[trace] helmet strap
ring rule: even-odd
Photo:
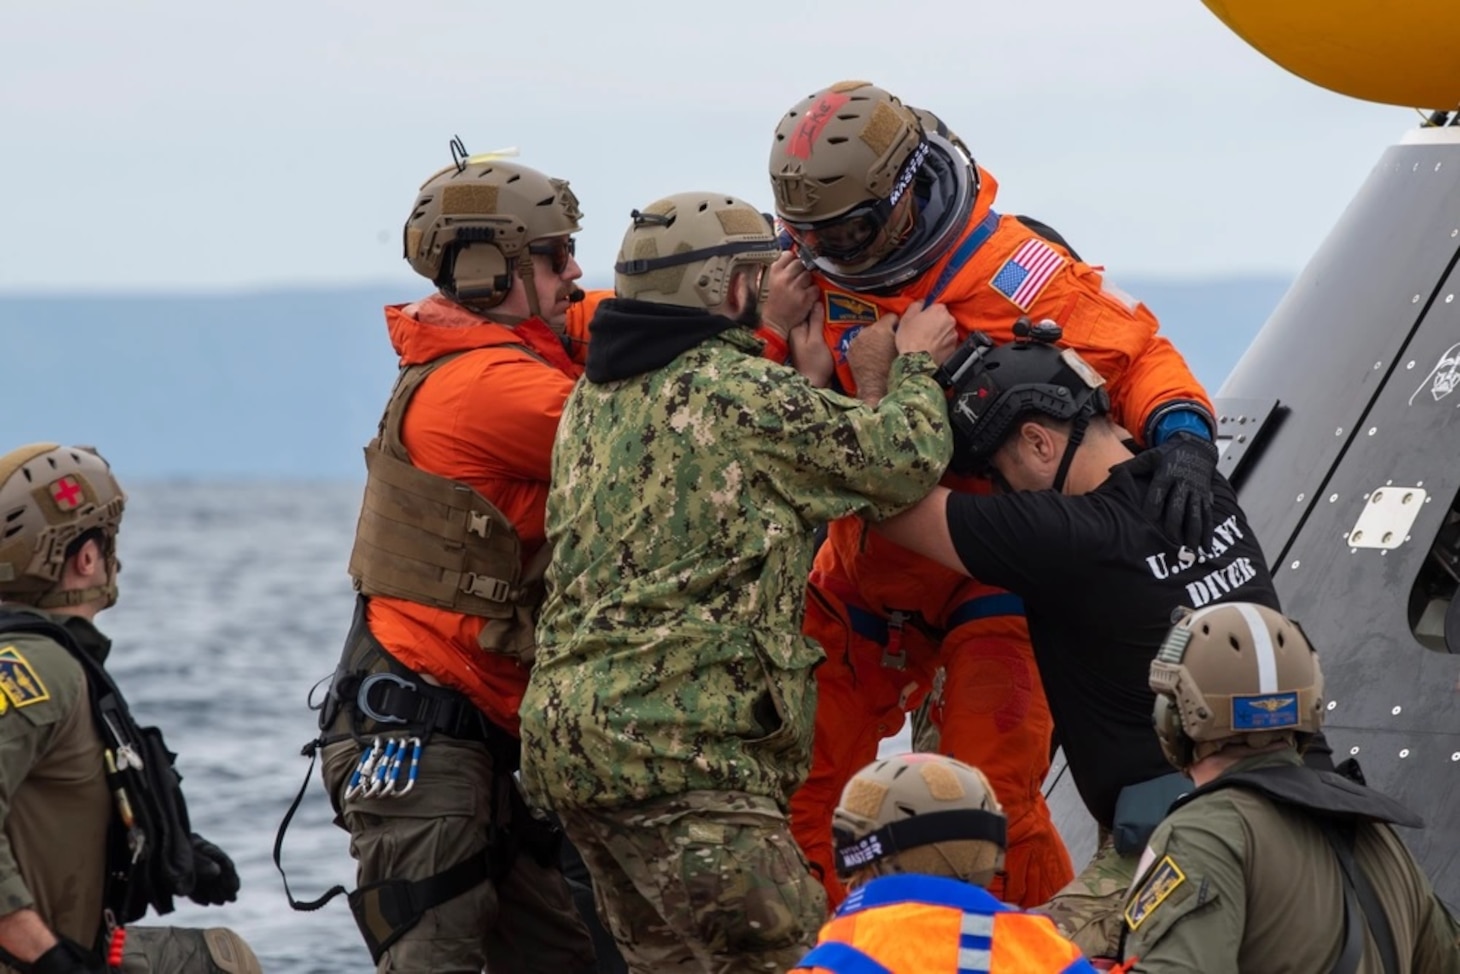
[[[54,590],[43,595],[36,599],[35,606],[43,609],[72,607],[88,603],[97,599],[104,598],[106,608],[116,603],[118,591],[114,576],[106,585],[61,591]]]
[[[960,840],[983,840],[1005,849],[1007,845],[1007,822],[1002,814],[976,809],[961,809],[919,815],[893,822],[857,839],[849,841],[838,840],[836,844],[837,870],[839,876],[850,876],[859,869],[894,854],[933,843]]]
[[[1076,451],[1083,440],[1089,423],[1089,413],[1081,412],[1072,422],[1072,427],[1068,442],[1057,471],[1053,485],[1053,491],[1062,492]]]
[[[120,567],[117,554],[115,534],[107,533],[102,544],[102,551],[106,574],[105,582],[101,585],[67,590],[53,588],[41,594],[33,604],[38,608],[68,608],[89,603],[98,599],[104,599],[103,609],[115,605],[118,597],[118,576]]]
[[[534,263],[529,252],[516,259],[518,277],[523,283],[530,313],[529,317],[535,317],[545,321],[538,300],[535,285],[535,274]]]

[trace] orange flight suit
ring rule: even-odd
[[[819,867],[832,905],[844,894],[835,876],[830,823],[842,789],[855,772],[875,758],[880,740],[899,731],[908,713],[933,692],[932,720],[940,731],[940,750],[986,772],[1010,820],[1006,869],[990,889],[999,899],[1027,907],[1044,903],[1074,876],[1071,861],[1049,815],[1040,787],[1050,764],[1052,722],[1035,664],[1020,600],[902,549],[849,516],[832,524],[811,576],[804,632],[821,643],[828,659],[817,671],[819,699],[813,767],[808,781],[792,798],[792,827],[808,858]],[[991,210],[998,183],[980,169],[980,187],[966,231],[944,257],[899,293],[887,296],[846,291],[815,274],[824,298],[824,334],[843,390],[856,394],[844,350],[855,333],[887,312],[900,314],[919,298],[943,303],[956,319],[960,338],[977,329],[1000,343],[1013,340],[1012,325],[1022,315],[1056,321],[1064,330],[1062,343],[1078,350],[1108,382],[1113,418],[1144,441],[1160,414],[1181,407],[1212,411],[1207,396],[1147,308],[1105,284],[1099,269],[1075,260],[1062,245],[1045,240],[1018,219]],[[986,491],[987,483],[950,477],[949,486]],[[933,685],[939,668],[945,673],[943,687]]]

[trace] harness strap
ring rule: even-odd
[[[409,732],[425,738],[432,733],[440,733],[456,739],[488,744],[494,758],[510,758],[506,742],[516,740],[492,723],[470,700],[456,690],[427,683],[414,674],[409,677],[386,671],[366,674],[355,673],[340,677],[336,688],[345,707],[351,707],[357,734],[361,736]],[[516,761],[511,759],[511,770],[516,770]]]
[[[1012,593],[1002,592],[996,594],[979,596],[964,602],[955,608],[948,616],[947,625],[949,631],[971,622],[989,618],[1008,616],[1025,616],[1025,606],[1021,597]]]
[[[513,850],[509,849],[498,810],[504,783],[510,779],[510,773],[498,773],[494,767],[491,798],[494,809],[487,847],[483,851],[433,875],[419,880],[386,880],[366,885],[348,893],[342,884],[336,884],[314,900],[300,901],[293,896],[281,860],[284,837],[311,781],[319,750],[325,740],[321,737],[308,743],[301,752],[311,760],[298,793],[285,814],[277,831],[272,854],[291,909],[302,912],[317,911],[343,893],[374,961],[378,962],[388,948],[417,924],[426,912],[466,892],[489,879],[500,881],[511,866]]]
[[[301,753],[309,758],[309,766],[298,793],[286,812],[277,831],[273,849],[273,861],[280,874],[289,905],[294,911],[311,912],[319,909],[339,895],[346,892],[344,886],[337,884],[316,899],[305,902],[296,900],[291,891],[281,862],[282,846],[287,829],[300,805],[312,778],[319,750],[323,743],[323,737],[307,743]]]
[[[999,214],[991,210],[986,216],[955,250],[952,256],[941,272],[924,300],[925,305],[932,305],[972,257],[988,240],[997,228],[1000,220]]]
[[[1009,592],[976,596],[956,606],[947,616],[945,628],[941,629],[927,625],[916,614],[898,610],[897,630],[910,623],[931,638],[941,639],[949,632],[965,624],[987,618],[1026,615],[1022,598]],[[840,577],[819,571],[812,571],[810,581],[837,599],[845,609],[848,624],[857,635],[886,647],[893,636],[888,618],[866,605],[857,589]]]
[[[1338,860],[1344,880],[1345,910],[1345,943],[1331,974],[1355,974],[1363,953],[1363,941],[1360,920],[1364,923],[1375,940],[1385,974],[1398,974],[1400,968],[1393,933],[1388,918],[1367,874],[1357,863],[1353,855],[1354,833],[1352,829],[1339,829],[1336,825],[1324,824],[1323,831]]]
[[[348,895],[349,906],[373,959],[377,964],[387,949],[418,924],[425,913],[471,890],[492,876],[492,848],[487,849],[420,881],[388,880],[363,886]]]
[[[435,686],[395,661],[376,641],[365,623],[365,599],[358,599],[347,643],[346,665],[354,672],[336,672],[320,721],[321,735],[304,746],[301,754],[310,758],[304,781],[277,829],[272,855],[292,910],[315,911],[345,892],[359,927],[375,959],[420,920],[422,913],[489,879],[500,880],[510,868],[515,851],[503,822],[512,776],[520,765],[520,742],[485,716],[464,695],[451,688]],[[376,734],[407,734],[427,740],[436,732],[461,740],[483,743],[492,759],[491,816],[486,851],[432,876],[416,881],[388,880],[363,886],[351,893],[338,883],[319,897],[302,903],[292,895],[281,863],[283,839],[312,779],[320,748],[332,742]],[[343,712],[350,729],[338,731]]]

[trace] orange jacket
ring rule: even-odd
[[[861,327],[872,323],[885,312],[900,314],[914,301],[930,297],[944,304],[956,319],[960,338],[977,329],[1000,343],[1013,340],[1012,326],[1022,314],[1037,322],[1048,317],[1064,328],[1063,343],[1077,350],[1106,380],[1112,400],[1112,417],[1144,443],[1158,407],[1179,404],[1193,405],[1211,414],[1212,404],[1178,352],[1158,330],[1158,322],[1149,309],[1105,283],[1099,268],[1074,260],[1063,246],[1046,240],[1015,217],[997,215],[992,209],[998,183],[990,173],[980,169],[980,189],[964,234],[942,259],[896,295],[884,296],[842,290],[819,275],[813,275],[823,292],[825,317],[824,336],[836,359],[837,374],[844,389],[855,395],[855,384],[845,360],[845,346]]]
[[[530,319],[510,328],[476,316],[436,295],[412,305],[386,307],[386,320],[401,366],[424,363],[455,352],[466,352],[432,373],[415,393],[402,419],[401,438],[414,466],[468,484],[497,506],[514,524],[521,540],[524,563],[545,541],[544,521],[552,447],[563,405],[582,369],[565,354],[562,342],[540,319]],[[529,670],[511,657],[483,652],[477,644],[485,619],[387,596],[370,598],[367,618],[373,635],[402,663],[464,693],[498,725],[517,734],[519,709]],[[549,365],[511,347],[512,343],[529,347]]]
[[[818,944],[793,970],[829,974],[1081,974],[1095,970],[1074,945],[1060,936],[1049,917],[1021,912],[1001,903],[981,888],[947,878],[918,875],[896,875],[875,879],[851,893],[834,918],[822,928]]]

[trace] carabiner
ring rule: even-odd
[[[409,739],[412,746],[412,752],[407,782],[399,791],[395,792],[395,797],[402,797],[412,790],[417,780],[420,758],[423,747],[421,739],[417,736]],[[399,753],[403,756],[405,749],[403,739],[403,745]]]
[[[342,798],[347,800],[360,796],[368,785],[381,751],[381,740],[376,735],[370,747],[362,752]]]

